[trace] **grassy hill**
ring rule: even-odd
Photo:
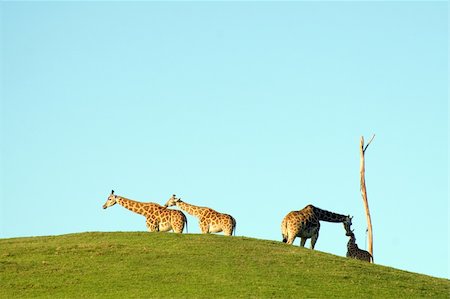
[[[219,235],[206,235],[134,232],[114,233],[86,233],[57,236],[9,239],[0,239],[0,298],[50,297],[89,298],[109,297],[132,298],[202,297],[207,298],[227,297],[236,298],[274,297],[281,298],[290,297],[357,298],[380,297],[419,297],[450,298],[450,281],[365,263],[277,242],[240,237],[226,237]]]

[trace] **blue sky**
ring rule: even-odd
[[[324,209],[354,216],[353,225],[359,247],[365,248],[366,219],[359,189],[359,137],[377,135],[366,153],[366,180],[373,225],[375,263],[449,279],[448,137],[448,2],[383,2],[0,2],[1,139],[0,238],[61,234],[89,231],[145,231],[145,219],[118,206],[105,210],[100,209],[110,191],[136,200],[163,203],[174,193],[186,201],[233,215],[237,221],[237,235],[281,241],[280,222],[288,212],[312,204]],[[345,257],[347,238],[341,225],[323,222],[315,249]],[[199,233],[197,220],[189,216],[189,233]]]

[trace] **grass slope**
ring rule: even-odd
[[[86,233],[57,236],[9,239],[0,239],[0,298],[49,297],[91,298],[108,297],[130,298],[193,297],[215,298],[220,297],[276,297],[281,298],[292,297],[357,298],[380,297],[419,297],[450,298],[450,281],[365,263],[277,242],[240,237],[226,237],[219,235],[203,235],[163,233],[120,232],[116,233]]]

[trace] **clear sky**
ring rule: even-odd
[[[119,206],[105,210],[101,208],[112,188],[117,194],[137,200],[164,203],[174,193],[186,201],[233,215],[237,221],[237,235],[281,241],[280,223],[285,214],[311,204],[335,212],[354,216],[353,225],[359,247],[366,248],[366,219],[359,188],[359,138],[376,136],[366,153],[366,180],[373,225],[375,263],[449,279],[448,131],[448,2],[64,2],[4,2],[0,4],[1,106],[0,146],[1,150],[0,238],[62,234],[90,231],[146,231],[144,218]],[[322,223],[316,250],[344,256],[348,239],[341,224]],[[190,234],[200,232],[196,218],[188,216]]]

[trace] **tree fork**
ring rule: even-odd
[[[368,202],[366,186],[365,179],[365,159],[364,154],[370,144],[373,140],[375,136],[375,133],[365,147],[364,144],[364,138],[365,137],[361,136],[360,143],[360,189],[366,214],[366,218],[368,227],[368,252],[373,256],[373,238],[372,225],[369,207]],[[373,258],[372,261],[373,264]]]

